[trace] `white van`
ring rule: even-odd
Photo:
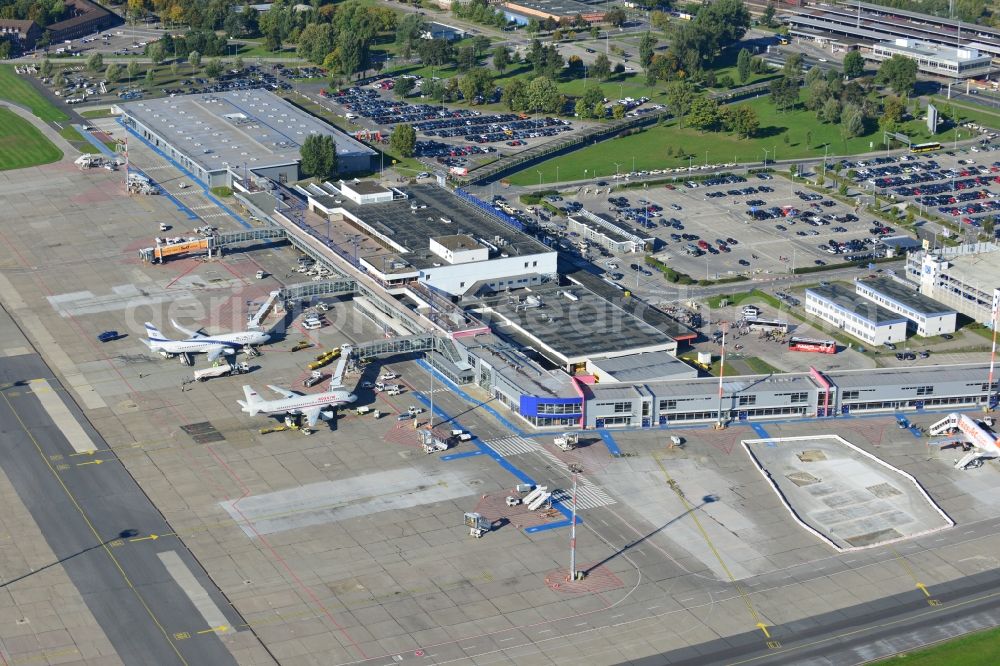
[[[401,394],[401,388],[398,386],[394,386],[386,389],[386,394],[390,396],[397,396]]]
[[[380,382],[376,382],[373,387],[374,391],[379,392],[385,391],[386,388],[384,383]]]
[[[318,320],[313,319],[311,320],[307,320],[303,322],[303,327],[307,330],[314,330],[322,328],[322,322]]]
[[[752,305],[743,306],[742,313],[744,317],[757,317],[761,314],[761,310],[757,307]]]

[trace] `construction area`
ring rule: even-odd
[[[796,520],[805,528],[840,551],[849,551],[888,544],[919,535],[927,535],[954,524],[926,494],[915,479],[835,435],[818,436],[765,440],[743,440],[742,445]]]

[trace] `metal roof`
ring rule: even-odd
[[[295,107],[282,98],[264,89],[173,96],[118,104],[124,113],[157,134],[206,171],[219,172],[231,166],[235,171],[245,167],[252,169],[296,163],[300,160],[299,146],[312,134],[331,135],[334,139],[338,155],[375,155],[374,151],[331,125]]]
[[[837,284],[826,286],[810,287],[806,291],[807,298],[811,296],[835,305],[840,309],[876,325],[909,321],[906,318],[879,305]]]
[[[897,303],[924,316],[942,315],[954,313],[956,311],[890,278],[877,278],[870,280],[860,280],[856,283],[858,288],[866,287],[886,299]]]

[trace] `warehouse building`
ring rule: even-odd
[[[904,317],[861,297],[845,288],[834,284],[806,289],[806,312],[834,325],[845,332],[871,345],[900,342],[905,341],[908,320]]]
[[[906,273],[908,278],[919,285],[920,293],[981,323],[992,326],[994,299],[1000,299],[1000,247],[992,243],[976,243],[956,247],[940,248],[931,252],[912,253],[907,256]]]
[[[232,186],[234,181],[241,182],[254,179],[290,183],[300,179],[300,146],[309,135],[331,135],[335,142],[339,172],[347,174],[372,171],[376,152],[338,129],[301,110],[268,90],[250,90],[176,96],[118,104],[125,126],[170,157],[209,187]]]
[[[872,280],[860,280],[855,283],[857,294],[889,310],[905,317],[911,322],[910,326],[919,336],[926,337],[956,332],[957,324],[957,312],[893,279],[887,278],[877,278]]]
[[[502,4],[508,17],[519,22],[527,23],[527,19],[533,18],[541,20],[550,19],[557,21],[564,20],[572,20],[579,16],[589,23],[597,23],[604,20],[605,12],[604,6],[594,6],[571,0],[512,0]]]

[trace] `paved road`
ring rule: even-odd
[[[163,518],[99,435],[83,418],[81,412],[38,355],[28,354],[0,359],[0,428],[3,432],[4,450],[0,465],[31,514],[60,564],[65,570],[125,664],[235,664],[235,660],[212,627],[221,633],[233,633],[242,621]],[[10,573],[3,586],[28,585],[32,572]],[[80,454],[81,441],[98,448],[95,454]],[[45,379],[47,386],[32,380]]]

